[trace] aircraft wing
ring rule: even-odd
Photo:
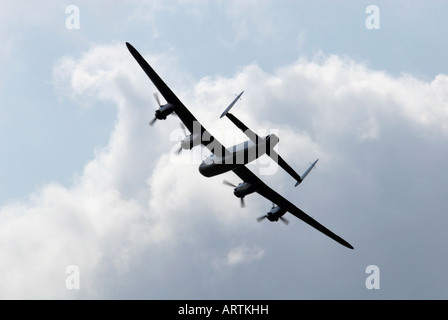
[[[260,179],[245,166],[242,166],[232,170],[234,173],[240,177],[243,181],[257,184],[257,192],[264,197],[277,205],[286,209],[290,213],[308,224],[326,235],[342,245],[348,248],[353,249],[353,247],[346,241],[319,223],[289,201],[273,190],[269,187]]]
[[[126,41],[126,46],[132,55],[144,71],[167,102],[175,106],[175,112],[183,123],[188,129],[189,131],[193,133],[195,122],[200,123],[173,92],[135,48]],[[219,147],[227,155],[228,150],[218,141],[200,124],[202,136],[205,138],[203,144],[212,152],[216,151]]]

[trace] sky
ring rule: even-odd
[[[42,1],[38,3],[5,0],[0,2],[0,284],[0,299],[285,299],[447,299],[448,225],[446,195],[448,176],[445,166],[448,160],[448,43],[441,37],[448,24],[444,15],[448,8],[444,1],[349,1],[243,0],[113,1]],[[175,115],[149,126],[157,105],[152,94],[157,91],[125,47],[125,41],[133,44],[202,124],[227,147],[247,139],[227,119],[218,117],[239,92],[246,91],[232,112],[255,131],[272,130],[279,136],[278,153],[300,174],[318,157],[318,164],[299,187],[281,168],[268,175],[261,170],[273,164],[264,156],[249,166],[265,183],[355,247],[350,251],[288,213],[289,225],[255,220],[271,208],[269,201],[256,194],[247,196],[245,209],[222,180],[241,182],[232,172],[206,179],[197,168],[208,152],[198,148],[175,155],[183,134]]]

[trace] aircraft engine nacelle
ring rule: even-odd
[[[181,142],[181,147],[186,150],[191,150],[192,148],[201,144],[201,134],[199,133],[195,134],[191,134],[185,137]]]
[[[256,185],[252,183],[244,182],[242,183],[240,183],[234,190],[234,195],[239,198],[242,198],[249,194],[250,194],[256,191]]]
[[[278,206],[274,206],[274,207],[270,209],[270,210],[266,215],[267,219],[272,222],[275,222],[279,220],[286,212],[286,210]]]
[[[175,108],[175,106],[169,103],[166,103],[168,104],[162,105],[155,111],[155,117],[160,120],[165,120],[167,116],[173,112]]]
[[[277,222],[279,219],[286,224],[290,223],[289,222],[288,220],[283,217],[283,216],[287,211],[287,210],[273,204],[273,205],[269,212],[262,216],[257,218],[258,223],[259,222],[265,219],[267,219],[272,222]]]

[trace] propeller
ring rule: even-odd
[[[153,125],[157,119],[157,117],[154,117],[149,123],[150,126],[154,126]]]
[[[184,127],[183,123],[180,123],[180,127],[181,127],[185,136],[186,138],[187,136],[187,134],[185,126]],[[178,152],[176,152],[179,156],[181,152],[183,148],[182,149],[182,144],[177,151]]]
[[[257,218],[257,221],[260,222],[265,219],[268,218],[268,214],[261,216]],[[284,223],[287,225],[289,224],[289,220],[288,220],[282,216],[280,216],[279,219]],[[273,203],[272,202],[272,207],[271,209],[275,208],[275,204]]]
[[[288,220],[282,216],[283,217],[278,218],[287,225],[289,224],[289,220]]]
[[[230,182],[226,180],[223,180],[223,184],[236,188],[237,186]]]
[[[261,216],[257,218],[257,221],[260,222],[265,219],[269,217],[268,216],[267,214],[262,216]],[[280,220],[287,225],[289,224],[289,220],[288,220],[282,216],[278,218],[280,219]]]
[[[157,92],[154,92],[153,94],[156,101],[159,107],[161,107],[161,105],[159,97]],[[157,119],[156,115],[149,123],[150,126],[153,126]]]
[[[230,182],[226,180],[223,180],[223,184],[227,185],[231,187],[236,188],[237,186]],[[241,197],[240,200],[240,204],[241,208],[245,208],[245,204],[244,197]]]
[[[161,106],[161,104],[159,96],[157,92],[154,92],[153,94],[156,101],[159,107]]]

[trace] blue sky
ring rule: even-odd
[[[1,172],[8,184],[2,186],[2,200],[25,196],[38,184],[55,179],[68,184],[74,171],[79,171],[91,156],[93,147],[105,144],[114,121],[114,110],[103,105],[87,109],[74,106],[72,101],[62,98],[52,85],[52,68],[56,61],[65,55],[76,57],[95,45],[127,41],[138,44],[140,49],[162,54],[166,52],[175,57],[180,67],[196,79],[215,75],[230,76],[243,66],[255,62],[266,71],[271,71],[300,57],[312,58],[320,53],[348,56],[372,68],[396,75],[406,73],[428,80],[447,69],[445,44],[438,35],[443,26],[443,1],[419,2],[378,2],[380,13],[380,30],[368,30],[365,26],[367,2],[359,1],[319,1],[311,3],[304,1],[257,2],[247,1],[226,3],[221,1],[149,2],[118,2],[104,11],[105,3],[79,3],[82,27],[78,30],[67,30],[65,26],[67,2],[48,3],[38,8],[24,1],[17,4],[6,1],[3,5],[3,36],[7,45],[3,54],[1,90],[4,101],[1,131],[5,157]],[[33,155],[34,165],[28,165],[29,155]],[[66,152],[70,152],[71,157],[65,157]]]
[[[440,35],[446,28],[446,4],[441,1],[153,1],[79,2],[54,1],[40,2],[38,6],[27,1],[3,1],[0,5],[0,34],[3,44],[0,53],[0,228],[4,236],[0,244],[1,298],[136,298],[335,299],[446,298],[446,262],[445,210],[448,110],[447,45]],[[271,128],[280,130],[279,152],[300,173],[312,159],[320,158],[319,165],[298,189],[283,171],[265,181],[311,215],[354,245],[354,252],[339,247],[298,220],[288,226],[268,223],[257,224],[255,218],[264,213],[270,205],[258,195],[248,197],[243,211],[229,189],[222,185],[222,178],[238,183],[233,174],[209,179],[200,176],[188,153],[175,161],[171,152],[177,145],[169,137],[179,128],[175,120],[159,121],[153,128],[147,125],[155,109],[154,88],[127,51],[125,41],[134,45],[197,117],[218,137],[233,126],[217,119],[236,93],[246,91],[234,111],[253,129]],[[80,290],[67,290],[64,280],[66,265],[78,265],[82,273]],[[373,264],[381,269],[381,290],[365,289],[366,267]],[[380,9],[380,30],[370,30],[365,27],[367,5],[374,4]],[[80,29],[66,29],[66,7],[73,4],[79,8]]]

